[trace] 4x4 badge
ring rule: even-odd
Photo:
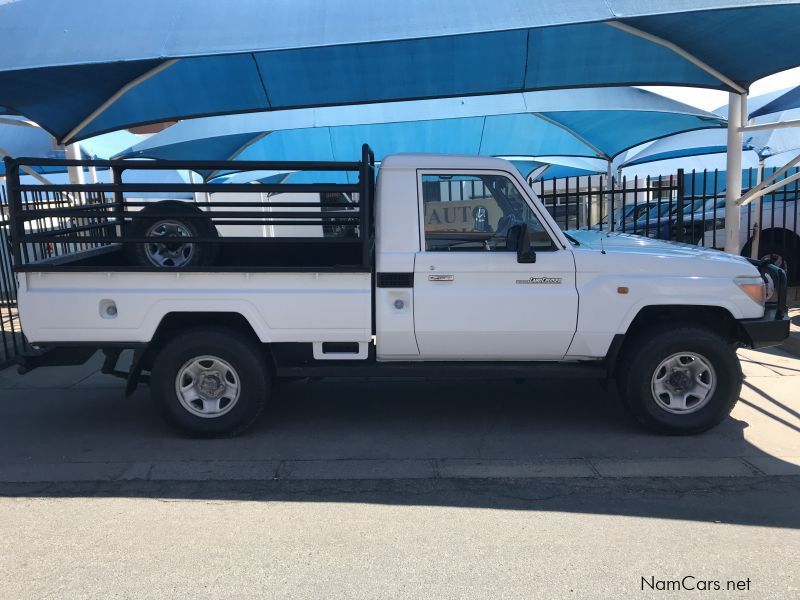
[[[528,279],[520,279],[516,280],[516,284],[562,284],[562,278],[558,277],[531,277]]]

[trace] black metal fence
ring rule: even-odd
[[[531,186],[563,229],[595,229],[628,233],[664,240],[683,242],[722,250],[725,240],[725,173],[717,171],[678,171],[675,175],[652,177],[630,177],[615,178],[609,183],[607,177],[599,175],[535,181]],[[741,232],[739,251],[743,254],[759,258],[771,256],[785,266],[792,284],[798,281],[800,261],[800,240],[798,230],[800,179],[794,181],[740,208]],[[776,168],[767,169],[759,176],[758,169],[752,168],[743,172],[743,193],[774,173]],[[793,169],[780,176],[778,180],[793,176],[799,170]]]
[[[17,290],[16,281],[12,269],[10,234],[10,218],[5,187],[0,186],[0,368],[13,361],[15,357],[28,348],[21,330],[17,310]]]
[[[683,170],[674,175],[640,178],[609,179],[601,175],[591,175],[534,181],[531,186],[562,229],[592,229],[624,232],[655,237],[662,224],[667,222],[669,215],[683,214]]]

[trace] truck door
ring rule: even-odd
[[[565,249],[551,233],[515,180],[501,171],[420,172],[418,185],[421,202],[421,251],[415,256],[414,302],[415,332],[421,358],[448,360],[558,360],[565,355],[576,329],[578,301],[575,279],[575,264],[571,249]],[[524,222],[532,232],[532,248],[536,254],[535,263],[517,263],[515,233]]]

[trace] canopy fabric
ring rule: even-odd
[[[602,89],[549,91],[501,96],[458,98],[318,109],[303,109],[278,113],[254,113],[183,121],[120,154],[124,158],[231,160],[358,160],[362,143],[370,143],[379,161],[387,155],[399,152],[429,152],[526,157],[540,156],[583,157],[611,161],[617,154],[644,142],[680,132],[709,127],[723,128],[725,121],[711,114],[646,91],[632,88],[608,88]]]
[[[623,168],[644,163],[686,157],[722,153],[727,151],[726,131],[704,130],[686,133],[659,140],[627,159],[619,166]],[[792,150],[800,149],[800,132],[790,129],[780,129],[747,133],[743,137],[743,152],[753,151],[760,160]]]
[[[606,161],[598,159],[578,157],[544,156],[538,156],[534,158],[510,157],[502,157],[510,161],[526,179],[532,176],[534,180],[572,177],[597,174],[606,172],[608,165]]]
[[[653,142],[642,148],[629,152],[618,166],[624,168],[651,162],[715,154],[727,153],[727,132],[723,130],[704,129],[669,136]],[[800,150],[800,130],[792,128],[747,132],[743,134],[743,152],[753,152],[760,161],[793,150]],[[756,124],[776,121],[776,114],[770,112],[762,113],[763,108],[769,106],[777,98],[781,98],[784,92],[775,92],[750,98],[749,107],[755,107],[755,111],[750,113],[750,116]],[[777,120],[787,120],[800,119],[800,109],[781,111]],[[727,115],[727,107],[721,107],[716,113]],[[754,116],[756,111],[764,116]]]
[[[0,159],[4,156],[43,158],[67,158],[63,147],[58,146],[56,140],[45,130],[23,117],[0,113]],[[81,154],[83,158],[107,158],[142,138],[126,131],[119,131],[87,140],[80,144]],[[58,173],[67,171],[65,167],[57,166],[34,166],[30,168],[39,173]],[[5,164],[0,160],[0,177],[5,175]]]
[[[758,79],[800,63],[800,38],[785,24],[800,21],[800,3],[796,0],[576,0],[568,3],[549,0],[348,0],[294,0],[287,2],[192,0],[83,0],[79,3],[54,0],[21,0],[0,4],[0,103],[42,125],[63,142],[139,124],[216,114],[482,94],[496,94],[556,88],[633,85],[685,85],[741,91]]]
[[[728,166],[725,154],[708,154],[639,164],[622,168],[620,174],[630,180],[637,176],[641,179],[649,176],[653,177],[661,175],[673,174],[682,168],[687,174],[692,171],[701,172],[705,170],[709,172],[718,171],[723,174]],[[752,153],[744,153],[742,157],[742,169],[757,168],[759,159]],[[774,159],[768,159],[771,163]]]
[[[750,117],[757,117],[767,115],[771,115],[800,108],[800,86],[787,89],[771,94],[768,100],[757,107],[749,106]]]
[[[786,88],[754,96],[748,97],[748,118],[756,118],[767,115],[772,115],[774,117],[770,121],[776,120],[774,116],[782,111],[800,107],[800,102],[794,106],[789,105],[789,101],[787,101],[785,107],[781,108],[783,98],[791,93],[794,88]],[[728,113],[728,105],[726,104],[713,110],[713,114],[720,116],[727,119]],[[765,122],[768,120],[763,119],[758,122]]]
[[[590,175],[606,171],[607,163],[594,159],[563,157],[539,157],[535,159],[522,157],[506,157],[519,171],[524,178],[528,178],[538,170],[533,179],[547,179]],[[324,179],[327,183],[357,183],[357,175],[347,172],[330,172],[322,173],[305,171],[291,172],[261,171],[248,171],[246,172],[231,172],[219,175],[213,178],[213,183],[234,183],[238,184],[258,181],[268,183],[280,182],[297,183],[318,183]]]
[[[20,156],[50,158],[66,158],[63,149],[58,147],[53,138],[48,132],[33,124],[22,117],[3,115],[0,119],[0,176],[5,176],[5,164],[1,161],[4,156]],[[39,173],[63,171],[64,168],[37,167],[33,169]]]

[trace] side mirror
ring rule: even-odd
[[[522,224],[520,227],[519,235],[517,243],[517,263],[536,263],[536,253],[531,247],[531,238],[529,228],[527,224]]]

